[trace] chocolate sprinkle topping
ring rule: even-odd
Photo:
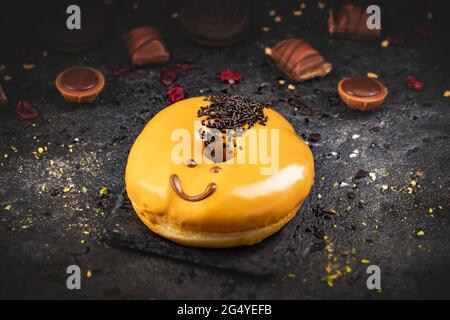
[[[264,114],[264,106],[258,102],[252,101],[244,97],[236,95],[215,95],[207,98],[204,100],[212,102],[209,106],[201,106],[198,112],[198,117],[207,117],[202,122],[203,125],[209,128],[218,130],[223,133],[226,133],[226,130],[244,131],[251,128],[256,124],[265,125],[268,119]]]

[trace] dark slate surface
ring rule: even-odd
[[[293,17],[292,12],[300,3],[290,2],[283,7],[276,3],[256,1],[261,5],[252,5],[253,27],[250,37],[234,48],[205,50],[192,45],[181,36],[170,16],[176,9],[176,3],[169,3],[162,10],[143,3],[134,14],[130,3],[115,4],[108,9],[109,29],[103,40],[96,49],[87,53],[65,56],[49,52],[48,58],[34,58],[35,69],[24,71],[19,64],[7,63],[0,80],[10,100],[9,104],[0,108],[0,297],[5,298],[301,298],[410,298],[450,297],[449,218],[449,99],[441,96],[449,88],[450,46],[447,28],[431,39],[421,39],[414,34],[413,27],[427,10],[419,4],[405,8],[400,4],[382,7],[387,33],[397,29],[406,33],[405,46],[381,48],[379,42],[331,40],[326,32],[326,10],[321,11],[311,2],[300,17]],[[262,246],[278,245],[277,238],[289,238],[287,242],[280,241],[281,250],[260,265],[277,271],[263,278],[216,268],[221,253],[213,252],[211,261],[199,265],[176,259],[111,246],[104,241],[102,232],[124,187],[123,175],[128,151],[137,135],[149,119],[166,105],[165,88],[159,81],[159,68],[138,70],[125,76],[113,78],[108,75],[106,89],[95,103],[79,106],[66,102],[55,91],[53,80],[58,71],[76,64],[96,66],[107,74],[109,68],[127,63],[128,56],[121,43],[121,34],[139,20],[160,26],[173,57],[172,64],[179,58],[195,63],[195,71],[180,75],[178,81],[190,96],[223,91],[239,93],[261,101],[281,100],[273,106],[294,125],[299,134],[308,137],[311,132],[320,132],[321,140],[311,144],[316,162],[316,180],[310,196],[299,213],[286,229]],[[292,93],[276,83],[280,74],[264,54],[264,48],[290,36],[298,36],[308,41],[333,63],[334,70],[328,77],[298,85]],[[336,84],[341,77],[375,71],[391,92],[381,109],[365,113],[348,110],[336,96]],[[83,277],[82,291],[68,291],[65,286],[67,265],[78,264],[84,272],[92,271],[92,278]],[[382,292],[369,291],[366,287],[366,265],[360,260],[367,260],[382,267]],[[28,99],[40,112],[39,118],[32,122],[20,121],[13,111],[17,100]],[[231,86],[218,82],[216,73],[227,68],[239,71],[246,77],[243,84]],[[411,73],[425,82],[424,92],[413,92],[405,87],[404,80]],[[353,271],[337,278],[332,289],[321,279],[349,266]],[[443,21],[448,17],[448,11],[432,3],[434,18]],[[376,174],[375,182],[370,177],[354,179],[359,168]],[[284,19],[276,25],[267,12],[274,7]],[[109,196],[101,199],[98,192],[104,185],[110,190]],[[338,214],[331,216],[322,213],[322,208],[334,208]],[[32,152],[45,145],[49,150],[35,157]],[[17,79],[32,85],[28,90],[17,86]],[[412,179],[418,184],[411,194],[407,191]],[[271,32],[258,32],[261,25],[270,26]],[[296,105],[290,98],[300,99],[304,105]],[[13,81],[4,82],[4,75],[12,75]],[[346,195],[351,189],[356,194],[352,200]],[[354,159],[349,156],[356,148],[359,152]],[[420,229],[426,233],[423,237],[415,236]],[[236,261],[228,261],[228,266],[239,266]],[[417,170],[423,171],[423,176],[415,177]],[[344,181],[349,186],[337,187]],[[207,260],[207,252],[200,259]]]

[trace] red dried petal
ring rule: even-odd
[[[421,36],[425,38],[428,38],[433,36],[440,31],[440,30],[439,26],[436,23],[430,22],[416,27],[416,32]]]
[[[166,86],[170,86],[177,78],[177,73],[175,68],[165,68],[167,69],[162,69],[160,72],[160,81]]]
[[[36,118],[39,114],[36,108],[33,107],[29,102],[24,100],[25,101],[19,101],[16,107],[15,111],[22,119],[27,120],[31,120]]]
[[[181,100],[185,99],[185,95],[184,90],[182,86],[178,84],[167,90],[167,96],[170,103],[174,103]]]
[[[407,77],[406,82],[407,86],[411,89],[417,91],[422,91],[424,87],[424,84],[418,80],[414,77],[410,75],[410,76]]]
[[[184,72],[189,72],[193,70],[194,69],[194,65],[190,63],[186,62],[178,62],[176,65],[176,67],[179,71]]]
[[[225,70],[221,72],[220,71],[219,78],[222,82],[225,82],[231,84],[237,84],[243,81],[241,80],[243,79],[241,74],[237,72],[229,70]]]
[[[126,64],[118,67],[114,67],[110,69],[110,75],[115,77],[116,76],[121,76],[130,73],[133,69],[133,68],[130,64]]]

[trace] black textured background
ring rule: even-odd
[[[171,14],[178,9],[175,1],[141,3],[137,10],[132,10],[132,2],[113,0],[113,5],[107,7],[108,30],[98,47],[86,53],[67,56],[50,52],[47,58],[34,58],[35,69],[24,71],[19,63],[5,60],[6,69],[0,72],[0,82],[11,101],[0,109],[0,298],[274,298],[450,298],[449,160],[450,156],[449,99],[441,95],[450,88],[450,65],[449,12],[443,2],[381,2],[384,32],[402,31],[407,37],[404,46],[380,47],[380,41],[331,40],[326,31],[327,9],[321,10],[310,0],[301,17],[294,17],[292,11],[300,6],[300,1],[255,1],[251,3],[253,22],[251,35],[237,46],[225,49],[205,49],[194,46],[182,37]],[[108,69],[128,62],[128,56],[120,38],[126,30],[143,22],[160,27],[173,58],[170,65],[180,58],[196,64],[194,71],[180,75],[178,81],[190,96],[223,91],[242,94],[261,101],[294,98],[300,99],[306,107],[297,108],[283,101],[273,106],[294,125],[299,134],[307,138],[311,132],[321,133],[321,139],[311,145],[316,161],[316,183],[304,207],[289,226],[289,245],[283,247],[279,272],[267,277],[254,277],[108,246],[102,239],[103,226],[124,186],[123,175],[128,150],[147,121],[167,104],[164,87],[159,81],[159,68],[141,69],[120,77],[109,77]],[[264,48],[293,35],[307,40],[333,64],[333,72],[325,78],[298,84],[292,92],[278,85],[279,72],[264,54]],[[63,101],[52,83],[59,70],[79,64],[97,67],[107,75],[107,87],[94,103],[80,106]],[[347,109],[337,97],[336,86],[340,78],[350,75],[365,75],[368,71],[378,74],[391,92],[382,107],[371,112],[361,113]],[[421,22],[429,9],[441,26],[442,32],[428,40],[414,34],[414,26]],[[69,292],[66,287],[66,267],[77,263],[85,273],[91,270],[92,278],[83,277],[82,290]],[[365,258],[382,269],[382,291],[369,291],[366,287]],[[40,112],[39,118],[30,122],[20,120],[13,110],[18,100],[28,99]],[[242,72],[245,82],[232,86],[217,81],[217,73],[227,68]],[[8,15],[9,29],[1,31],[10,35],[28,17],[23,13],[12,20],[13,13],[2,10],[2,20]],[[423,92],[410,91],[405,85],[405,78],[412,73],[426,84]],[[331,289],[321,278],[349,265],[353,271],[339,277]],[[375,182],[371,178],[353,179],[359,168],[376,174]],[[267,13],[273,8],[284,18],[278,25]],[[36,159],[32,152],[46,145],[49,150]],[[99,199],[99,191],[104,185],[110,190],[109,197]],[[322,208],[334,208],[338,214],[331,217],[322,213]],[[412,179],[418,182],[412,194],[407,191]],[[260,26],[270,26],[271,32],[261,33]],[[9,51],[8,42],[0,44],[3,52]],[[360,152],[354,159],[348,156],[356,149]],[[349,200],[347,194],[351,189],[357,195]],[[335,270],[325,270],[330,260]],[[415,236],[420,229],[426,233],[423,237]],[[5,82],[4,75],[11,75],[13,80]],[[414,176],[419,169],[425,174],[421,177]],[[33,85],[26,90],[19,82]],[[344,181],[350,186],[336,187]]]

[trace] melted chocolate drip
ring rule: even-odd
[[[210,168],[210,172],[215,173],[219,173],[222,169],[218,166],[214,166]]]
[[[205,191],[200,194],[195,196],[191,196],[184,193],[182,189],[181,183],[178,176],[176,174],[172,174],[174,175],[171,175],[169,180],[172,188],[178,196],[187,201],[194,202],[200,201],[205,199],[212,195],[216,190],[217,189],[217,185],[215,183],[211,183],[206,187]]]

